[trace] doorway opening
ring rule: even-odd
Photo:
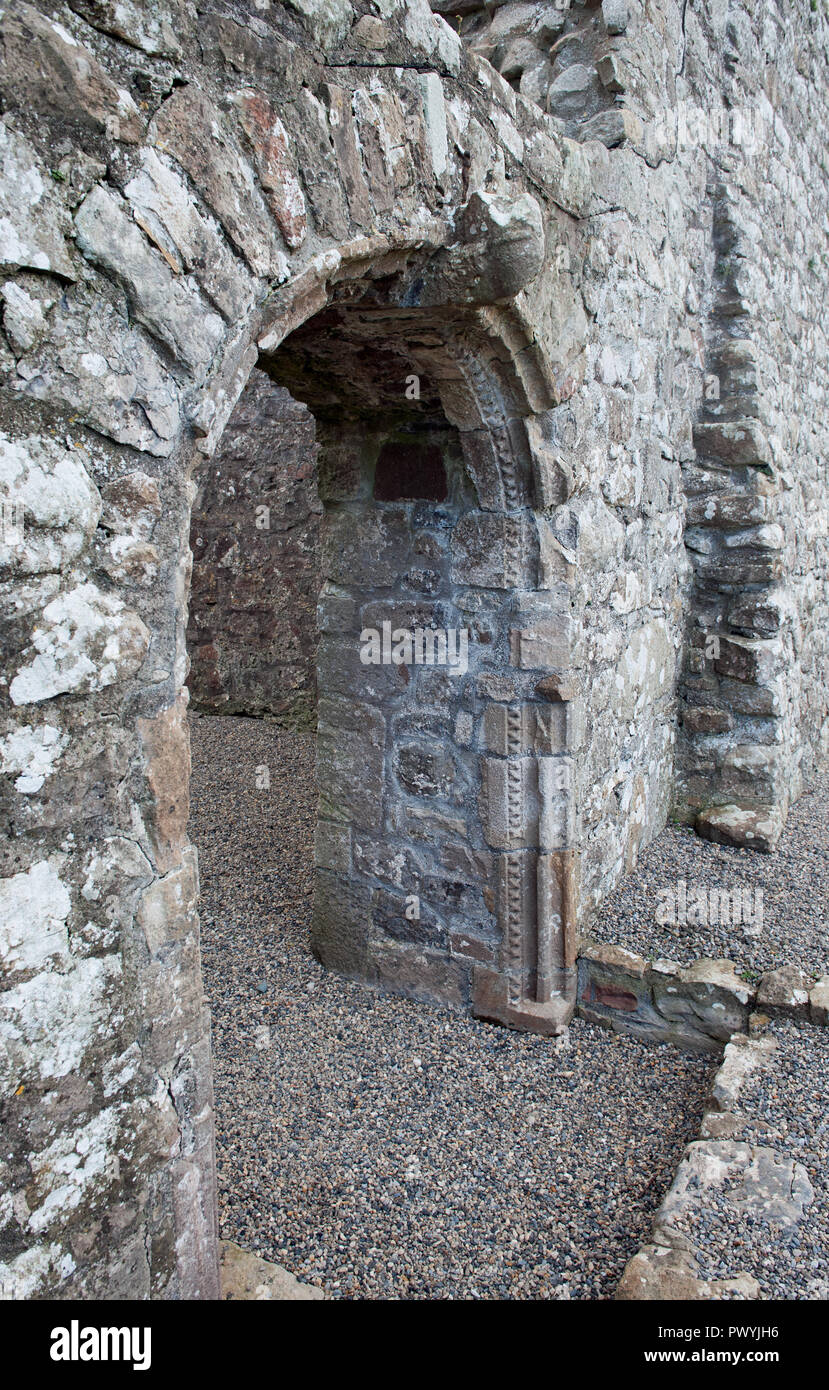
[[[565,664],[555,603],[569,603],[543,569],[532,518],[533,484],[506,356],[467,332],[462,320],[393,306],[377,287],[341,286],[341,296],[259,361],[259,371],[313,415],[320,505],[316,734],[281,723],[261,703],[195,716],[192,837],[200,850],[205,984],[212,1007],[221,1234],[338,1297],[606,1296],[641,1234],[654,1195],[646,1183],[635,1196],[636,1220],[624,1211],[627,1150],[651,1146],[657,1183],[687,1136],[688,1114],[675,1097],[697,1088],[705,1063],[683,1057],[651,1078],[653,1109],[627,1107],[610,1082],[620,1071],[642,1072],[644,1045],[581,1025],[572,1061],[546,1038],[491,1028],[468,1012],[503,1021],[550,1018],[563,970],[554,868],[562,859],[555,785],[537,770],[560,755],[567,729],[535,693],[539,670]],[[619,1135],[618,1163],[608,1164],[606,1145],[584,1143],[583,1112],[571,1094],[575,1074],[591,1114],[601,1096],[601,1133]],[[596,1245],[596,1207],[568,1204],[573,1152],[579,1153],[578,1187],[621,1212]],[[237,641],[255,629],[240,624],[260,608],[247,587],[233,619]],[[233,566],[239,537],[213,535],[211,554]],[[215,612],[213,624],[195,623],[206,647],[228,627]],[[264,562],[245,571],[246,586],[261,576],[273,596],[276,580]],[[222,681],[253,667],[211,657]],[[234,592],[232,573],[210,593]]]

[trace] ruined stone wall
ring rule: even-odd
[[[191,664],[187,683],[192,703],[202,711],[271,716],[289,728],[313,728],[316,720],[316,608],[320,585],[319,533],[321,506],[317,492],[313,417],[258,369],[254,369],[229,422],[215,457],[196,474],[198,490],[193,506],[190,542],[193,558],[187,641]]]
[[[553,300],[541,240],[566,234],[569,215],[545,203],[548,177],[574,207],[589,180],[586,159],[544,133],[541,113],[515,109],[512,92],[464,56],[456,37],[421,3],[374,16],[333,4],[314,8],[307,20],[277,6],[109,7],[78,2],[76,7],[16,5],[2,15],[4,337],[3,474],[9,507],[22,507],[22,531],[4,533],[4,674],[2,728],[4,818],[2,1060],[2,1288],[5,1295],[205,1297],[217,1292],[209,1030],[199,966],[196,857],[187,840],[186,632],[194,461],[211,457],[256,359],[339,292],[400,284],[413,313],[430,284],[433,304],[460,304],[474,323],[475,351],[453,368],[459,390],[469,370],[480,407],[465,417],[484,436],[507,398],[490,384],[505,371],[526,412],[545,411],[556,397],[556,372],[535,341],[531,301],[515,299],[536,275],[545,305]],[[510,435],[502,433],[492,487],[511,462]],[[533,175],[521,172],[524,139],[538,141]],[[531,518],[523,492],[498,500]],[[456,229],[454,212],[466,202],[472,215]]]
[[[829,410],[825,305],[829,252],[829,184],[827,160],[829,54],[823,6],[769,3],[742,8],[715,7],[688,23],[687,88],[695,104],[716,117],[733,138],[717,140],[707,169],[710,216],[705,334],[707,389],[694,434],[696,457],[686,471],[689,522],[686,538],[695,573],[689,645],[683,682],[685,700],[679,800],[689,810],[731,803],[756,816],[714,815],[711,826],[773,845],[802,777],[826,751],[829,734],[827,692],[827,453]]]
[[[199,966],[196,853],[187,842],[186,644],[191,506],[212,465],[235,404],[257,362],[313,409],[321,427],[323,634],[319,665],[327,683],[315,932],[318,951],[336,967],[520,1026],[556,1031],[572,1010],[576,929],[668,814],[681,716],[680,803],[688,816],[727,796],[782,814],[799,751],[825,739],[824,345],[811,266],[825,256],[823,150],[827,21],[820,9],[722,0],[705,10],[667,0],[562,6],[566,40],[528,97],[418,1],[302,0],[301,6],[166,1],[156,8],[75,1],[8,7],[0,18],[3,439],[2,931],[0,1280],[7,1296],[214,1296],[216,1280],[209,1025]],[[356,652],[365,612],[415,615],[429,602],[476,637],[464,678],[362,665]],[[681,103],[721,109],[763,72],[775,120],[765,168],[700,141],[675,149]],[[412,449],[442,459],[447,495],[407,490]],[[422,897],[425,939],[406,938],[400,912],[410,891]],[[700,662],[701,633],[727,627],[713,668]],[[557,101],[590,89],[587,117]],[[417,411],[404,404],[411,375],[421,384]],[[403,856],[392,865],[374,850],[392,840]],[[336,688],[353,670],[359,689]]]

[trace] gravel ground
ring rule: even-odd
[[[555,1051],[551,1042],[486,1025],[445,1010],[382,994],[323,972],[308,951],[314,785],[312,737],[286,733],[263,721],[216,717],[192,717],[193,783],[191,834],[200,850],[204,971],[213,1012],[221,1233],[341,1298],[601,1298],[610,1296],[626,1262],[649,1232],[652,1217],[688,1140],[697,1134],[712,1061],[574,1023],[569,1050]],[[255,768],[270,766],[271,790],[257,789]]]
[[[747,1120],[733,1138],[765,1146],[805,1167],[815,1198],[805,1209],[804,1218],[790,1228],[775,1227],[731,1201],[728,1194],[741,1184],[729,1183],[717,1195],[709,1188],[702,1209],[680,1224],[701,1251],[703,1277],[732,1277],[739,1268],[758,1279],[764,1299],[829,1299],[829,1115],[826,1098],[829,1093],[829,1029],[775,1019],[768,1031],[780,1045],[770,1062],[748,1076],[739,1094],[739,1110]]]
[[[712,844],[685,827],[668,826],[641,855],[637,870],[626,878],[604,904],[587,931],[595,939],[628,948],[648,958],[669,958],[685,964],[699,958],[727,958],[750,971],[761,972],[792,963],[817,976],[829,973],[829,771],[824,771],[793,806],[777,850],[771,855]],[[662,888],[675,892],[679,880],[686,881],[688,905],[696,889],[749,889],[753,906],[757,890],[762,890],[762,927],[756,936],[737,925],[661,925],[656,918]]]

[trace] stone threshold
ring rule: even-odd
[[[322,1289],[302,1283],[289,1271],[227,1240],[221,1240],[219,1244],[220,1300],[269,1301],[318,1301],[326,1298]]]
[[[686,966],[666,959],[649,960],[624,948],[586,938],[579,943],[577,1014],[594,1023],[654,1041],[668,1042],[693,1051],[720,1051],[736,1033],[745,1033],[750,1015],[757,1008],[769,1016],[782,1015],[819,1025],[829,1025],[829,975],[815,980],[797,967],[787,966],[762,974],[756,984],[745,981],[735,963],[727,959],[699,959]]]
[[[745,1128],[746,1117],[739,1109],[739,1093],[748,1074],[767,1064],[779,1045],[774,1038],[762,1036],[770,1016],[756,1013],[748,1020],[748,1033],[736,1033],[725,1048],[722,1064],[716,1073],[701,1124],[699,1139],[687,1145],[670,1188],[654,1216],[651,1239],[629,1260],[614,1296],[617,1301],[738,1299],[755,1300],[762,1298],[761,1287],[755,1277],[739,1269],[730,1278],[707,1280],[701,1277],[701,1255],[692,1240],[681,1230],[688,1217],[709,1207],[724,1184],[737,1184],[742,1212],[754,1211],[783,1229],[801,1220],[814,1195],[804,1165],[766,1145],[732,1137]]]

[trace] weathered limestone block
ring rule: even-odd
[[[137,49],[149,55],[176,58],[182,55],[183,28],[187,23],[187,9],[176,0],[166,0],[161,4],[154,4],[151,9],[130,0],[70,0],[71,8],[102,32],[116,36]]]
[[[427,267],[415,301],[422,306],[445,304],[490,304],[511,298],[537,276],[542,267],[544,255],[544,227],[539,204],[529,193],[507,199],[481,192],[473,194],[456,219],[458,243],[438,253]]]
[[[348,211],[331,140],[326,110],[323,104],[307,87],[302,87],[298,99],[299,124],[296,133],[298,165],[302,168],[305,186],[316,226],[321,236],[344,238],[348,231]]]
[[[623,720],[631,720],[638,710],[662,696],[668,695],[672,690],[676,659],[666,626],[660,622],[652,622],[635,632],[616,669],[614,683],[614,702],[618,717]]]
[[[0,60],[4,95],[9,105],[42,111],[116,140],[137,144],[142,137],[144,121],[132,97],[109,77],[92,53],[76,41],[63,26],[49,19],[27,4],[19,4],[2,16]]]
[[[52,775],[69,741],[69,736],[54,724],[45,723],[37,726],[22,724],[15,727],[4,737],[0,739],[0,771],[7,775],[16,775],[15,790],[27,796],[37,793]]]
[[[594,67],[581,63],[573,63],[563,69],[551,84],[547,97],[547,107],[553,115],[564,121],[571,121],[579,119],[594,106],[600,90],[599,79]]]
[[[750,987],[738,976],[734,964],[727,960],[701,960],[675,974],[661,970],[659,962],[651,969],[654,1006],[662,1016],[703,1032],[710,1037],[725,1040],[738,1030],[746,1026],[749,1005],[754,998]]]
[[[767,470],[771,467],[771,454],[768,441],[762,428],[756,420],[745,420],[698,424],[694,431],[694,444],[701,456],[717,460],[721,464],[735,468],[750,467]]]
[[[173,705],[151,718],[139,718],[138,730],[147,764],[145,773],[150,793],[150,814],[148,827],[155,862],[162,875],[176,866],[187,843],[187,822],[189,811],[190,754],[186,712],[187,704],[186,694],[181,694]]]
[[[112,581],[150,586],[157,579],[159,560],[158,548],[149,542],[162,512],[157,483],[141,470],[123,476],[104,488],[100,527],[108,538],[100,561]]]
[[[352,114],[348,93],[338,85],[328,84],[325,90],[328,107],[328,123],[338,165],[340,178],[347,198],[350,216],[355,225],[366,230],[370,226],[372,218],[371,200],[363,169],[355,121]]]
[[[786,966],[763,975],[757,988],[757,1007],[768,1016],[781,1014],[803,1017],[809,1017],[810,999],[812,978],[796,966]]]
[[[157,481],[141,470],[137,470],[125,474],[104,486],[102,493],[103,504],[100,520],[101,526],[110,533],[127,534],[142,540],[149,540],[152,536],[162,511]]]
[[[15,389],[38,400],[54,402],[67,407],[83,422],[110,438],[156,456],[168,456],[173,450],[181,424],[180,393],[141,331],[125,326],[123,319],[107,301],[91,304],[64,302],[51,316],[49,334],[37,348],[18,362]]]
[[[137,922],[144,935],[150,955],[158,956],[169,943],[180,941],[194,930],[199,887],[196,849],[192,845],[181,854],[179,865],[154,882],[143,894],[137,911]]]
[[[353,19],[353,10],[348,0],[290,0],[291,7],[299,13],[307,22],[310,31],[317,43],[325,50],[336,47],[346,35]]]
[[[408,795],[423,797],[435,797],[447,800],[456,800],[456,784],[458,780],[458,766],[441,743],[430,744],[401,742],[396,746],[392,767],[400,785]]]
[[[122,966],[118,955],[77,959],[70,970],[63,972],[42,971],[6,990],[0,997],[0,1082],[5,1093],[10,1094],[21,1084],[37,1084],[41,1081],[57,1081],[81,1070],[91,1048],[100,1047],[102,1032],[114,1031],[122,1020],[121,1002]]]
[[[142,620],[119,600],[103,593],[93,583],[86,583],[59,596],[46,605],[38,623],[32,632],[30,646],[22,653],[22,661],[9,685],[9,695],[15,705],[38,703],[68,691],[77,693],[97,691],[135,674],[147,653],[150,635]]]
[[[572,474],[556,441],[557,430],[553,412],[548,412],[546,416],[529,418],[526,425],[528,438],[533,460],[534,474],[540,507],[546,509],[566,502],[571,493],[573,483]]]
[[[287,1270],[243,1249],[232,1241],[224,1240],[220,1242],[220,1258],[221,1298],[225,1300],[288,1301],[304,1301],[323,1300],[325,1296],[323,1290],[311,1285],[302,1284]]]
[[[208,297],[227,320],[234,323],[251,307],[255,282],[240,260],[234,256],[216,223],[203,216],[187,186],[170,160],[151,148],[141,150],[141,163],[123,189],[136,223],[156,246],[175,272],[192,274]]]
[[[395,184],[392,151],[380,108],[366,89],[357,89],[353,95],[352,106],[356,120],[359,142],[368,185],[375,212],[381,215],[390,211],[395,206]]]
[[[66,239],[71,229],[70,219],[55,193],[48,187],[39,169],[34,149],[22,135],[10,127],[8,119],[0,121],[0,265],[4,270],[27,269],[49,272],[72,281],[76,275]]]
[[[199,378],[203,376],[224,335],[224,326],[219,316],[208,311],[197,291],[173,271],[158,251],[153,251],[119,199],[101,186],[95,186],[75,214],[76,238],[80,250],[125,289],[135,318]]]
[[[700,1276],[699,1265],[691,1252],[663,1245],[647,1244],[628,1262],[614,1296],[617,1301],[659,1301],[731,1299],[755,1300],[760,1297],[760,1286],[752,1276],[742,1273],[731,1279],[705,1281]]]
[[[0,570],[8,568],[24,573],[65,570],[93,537],[102,510],[102,499],[89,474],[89,460],[82,449],[67,447],[55,440],[32,435],[16,439],[0,432],[0,488],[13,507],[21,508],[19,539],[9,545],[7,537],[0,537]]]
[[[53,306],[57,298],[55,287],[48,287],[45,282],[37,283],[33,274],[26,274],[27,285],[10,279],[0,286],[0,297],[5,305],[2,322],[5,335],[12,351],[24,353],[36,347],[43,337],[46,330],[46,315]]]
[[[57,1287],[75,1269],[75,1263],[70,1253],[64,1250],[58,1242],[36,1242],[9,1261],[0,1261],[0,1298],[7,1300],[20,1300],[33,1298]]]
[[[784,651],[781,642],[732,637],[720,638],[720,651],[713,664],[717,673],[727,678],[764,685],[769,683],[780,669],[785,659]]]
[[[602,15],[608,34],[616,36],[624,33],[630,21],[630,6],[627,0],[602,0]]]
[[[826,1026],[829,1022],[829,977],[823,977],[815,983],[809,993],[810,1018],[813,1023]]]
[[[115,946],[122,938],[121,933],[131,931],[133,915],[140,895],[153,880],[154,870],[150,860],[135,840],[122,835],[107,836],[84,860],[81,894],[88,919],[83,932],[88,943],[109,948]]]
[[[189,175],[216,215],[233,243],[243,255],[255,274],[281,273],[281,254],[273,251],[268,214],[261,194],[255,185],[253,175],[228,124],[206,94],[193,83],[169,96],[154,118],[151,135],[156,148],[172,155]],[[202,131],[210,129],[212,137],[209,144],[204,141]]]
[[[669,1245],[685,1213],[695,1207],[704,1206],[707,1190],[724,1190],[724,1196],[740,1212],[750,1214],[781,1227],[792,1227],[800,1221],[815,1197],[804,1166],[781,1156],[771,1149],[739,1142],[724,1141],[696,1141],[687,1147],[673,1182],[654,1219],[654,1234],[659,1243]]]
[[[262,94],[247,88],[236,96],[242,126],[253,148],[256,171],[271,210],[288,247],[294,250],[303,244],[307,230],[305,199],[297,177],[289,145],[289,137],[284,125],[269,102]]]
[[[315,863],[317,867],[330,870],[347,877],[352,868],[351,826],[325,820],[318,817],[315,832]]]
[[[725,1048],[722,1063],[715,1075],[709,1099],[710,1106],[718,1112],[735,1112],[738,1108],[740,1091],[747,1077],[763,1065],[776,1048],[774,1038],[750,1038],[743,1034],[735,1034]]]
[[[782,832],[782,817],[776,807],[745,809],[732,804],[708,809],[699,813],[695,822],[695,828],[701,836],[714,842],[754,849],[768,853],[774,849]]]
[[[15,973],[69,964],[69,945],[66,921],[71,908],[71,897],[59,874],[65,858],[59,855],[51,862],[44,860],[37,862],[27,871],[0,880],[0,958],[6,971]]]

